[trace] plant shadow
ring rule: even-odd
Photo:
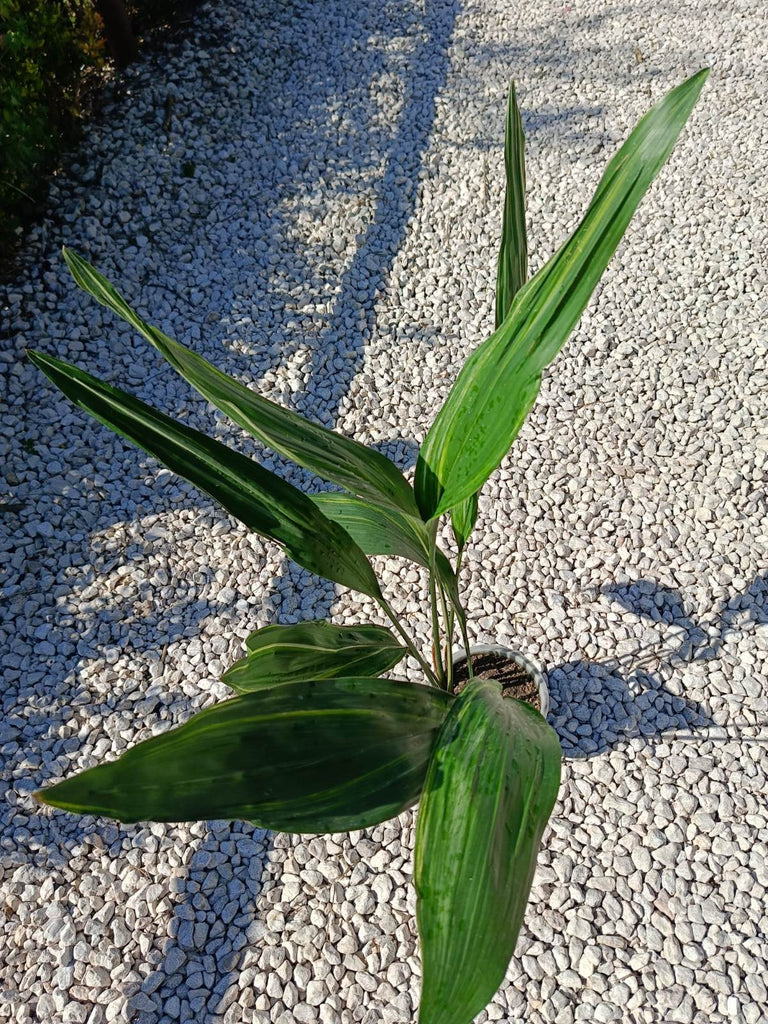
[[[614,659],[603,664],[577,659],[559,666],[548,673],[552,697],[551,725],[557,730],[565,758],[584,759],[599,755],[633,738],[641,738],[650,741],[676,731],[690,735],[691,731],[705,728],[713,724],[710,716],[702,705],[686,699],[667,688],[658,673],[633,666],[624,669]]]
[[[768,623],[768,573],[756,576],[749,586],[722,601],[706,621],[698,622],[686,608],[686,596],[675,590],[648,580],[603,586],[601,592],[638,617],[676,629],[673,646],[641,648],[638,641],[626,654],[599,662],[578,658],[549,670],[548,676],[552,695],[551,723],[559,735],[565,757],[576,759],[591,758],[636,737],[650,743],[670,739],[727,737],[707,706],[687,698],[678,679],[679,669],[687,664],[718,658],[726,641],[754,624]]]

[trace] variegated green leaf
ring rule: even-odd
[[[429,567],[429,546],[427,529],[423,521],[419,518],[406,515],[392,508],[385,508],[363,498],[340,492],[327,492],[310,496],[323,514],[344,528],[367,554],[403,557]]]
[[[393,509],[387,509],[346,493],[331,492],[311,496],[324,514],[346,530],[366,554],[403,557],[430,569],[430,542],[427,528],[421,519],[403,514]],[[442,550],[436,546],[435,555],[435,571],[460,620],[465,618],[460,602],[456,575]]]
[[[247,457],[168,417],[128,393],[109,385],[65,362],[37,352],[29,352],[30,358],[68,398],[107,426],[134,443],[210,495],[251,530],[277,541],[296,562],[319,575],[377,598],[381,593],[371,566],[361,549],[343,529],[323,515],[314,503],[299,490]]]
[[[424,786],[417,827],[414,869],[423,970],[420,1024],[469,1024],[491,999],[501,983],[514,950],[534,874],[540,839],[558,794],[561,756],[557,736],[538,712],[522,702],[504,698],[496,681],[472,680],[455,701],[438,736]]]
[[[475,492],[451,510],[451,520],[453,532],[460,551],[464,548],[475,526],[477,520],[479,492]]]
[[[63,254],[73,276],[79,286],[130,324],[157,349],[181,376],[213,404],[241,426],[274,450],[322,477],[356,493],[415,515],[417,511],[412,488],[394,464],[379,452],[317,424],[294,412],[264,398],[218,369],[202,357],[145,322],[106,279],[85,260],[65,247]]]
[[[510,86],[505,134],[505,161],[506,183],[501,242],[497,266],[496,308],[496,329],[500,326],[509,311],[513,299],[526,280],[528,267],[525,209],[525,179],[524,136],[521,116],[517,102],[515,87],[513,82]],[[459,549],[464,547],[475,526],[478,512],[478,491],[451,509],[452,526]]]
[[[646,114],[611,161],[581,223],[557,254],[518,292],[503,323],[496,332],[469,357],[422,447],[416,467],[415,488],[421,515],[428,520],[452,508],[478,490],[508,451],[539,391],[542,371],[560,350],[578,320],[646,190],[669,155],[701,91],[708,71],[703,70],[675,89]]]
[[[368,827],[400,813],[418,799],[434,739],[453,698],[434,688],[379,679],[352,678],[283,683],[209,707],[180,727],[140,743],[114,761],[85,771],[35,794],[41,802],[73,812],[103,815],[126,822],[145,821],[172,822],[213,819],[245,819],[265,828],[304,833],[321,833]]]
[[[497,269],[496,304],[496,328],[500,326],[508,313],[515,295],[526,282],[528,270],[528,252],[525,213],[525,174],[524,137],[521,114],[517,102],[515,87],[513,82],[510,86],[505,135],[505,161],[506,183],[502,233]]]
[[[285,625],[270,625],[251,633],[246,641],[248,655],[238,661],[223,675],[222,680],[240,695],[285,681],[357,676],[379,676],[403,659],[406,651],[387,628],[375,625],[344,627],[321,620]]]

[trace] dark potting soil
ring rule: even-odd
[[[502,655],[495,653],[473,655],[472,660],[473,673],[476,677],[494,680],[502,684],[502,696],[522,700],[540,711],[541,703],[537,684],[524,668]],[[465,660],[455,667],[453,692],[458,695],[468,682],[468,668]]]

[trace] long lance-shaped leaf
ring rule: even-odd
[[[417,915],[422,951],[423,975],[420,1024],[467,1024],[488,1003],[501,983],[515,947],[533,877],[541,837],[557,796],[560,776],[560,749],[556,735],[537,711],[520,702],[503,698],[498,683],[477,680],[470,682],[451,708],[436,742],[422,796],[417,829],[414,878],[417,894]]]
[[[428,520],[457,505],[478,489],[499,464],[517,434],[538,393],[543,369],[557,354],[577,322],[642,197],[670,153],[698,97],[708,72],[706,68],[672,91],[642,119],[610,163],[579,227],[551,260],[518,293],[502,326],[469,357],[425,441],[416,466],[415,489],[420,512]]]
[[[510,84],[505,135],[505,161],[506,183],[501,242],[498,260],[495,317],[497,330],[506,317],[515,296],[526,280],[528,270],[527,239],[525,215],[525,178],[524,133],[514,83]],[[464,547],[475,526],[478,512],[478,495],[476,491],[451,511],[452,526],[459,549]]]
[[[525,213],[525,174],[524,135],[521,115],[517,102],[515,86],[511,82],[509,94],[505,136],[505,161],[506,183],[501,244],[498,258],[495,314],[497,328],[502,324],[508,313],[515,295],[526,282],[528,271],[528,252]]]
[[[82,257],[65,248],[62,253],[73,276],[79,286],[130,324],[157,349],[181,376],[216,407],[271,448],[309,470],[353,492],[363,494],[376,501],[417,514],[413,490],[395,465],[379,452],[310,421],[298,414],[264,398],[218,369],[202,357],[145,322],[128,304],[112,285]]]
[[[107,384],[69,364],[38,352],[29,352],[30,358],[69,399],[119,434],[131,441],[210,495],[250,529],[283,544],[290,558],[313,572],[378,599],[381,593],[371,566],[361,549],[343,529],[323,515],[314,503],[299,490],[245,456],[159,412],[126,392]]]
[[[356,676],[378,677],[399,662],[407,653],[387,628],[375,625],[342,627],[321,620],[291,625],[271,625],[251,633],[246,641],[248,655],[238,661],[224,673],[222,680],[240,695],[282,682]]]
[[[218,704],[200,713],[184,725],[135,746],[117,760],[88,770],[36,794],[40,801],[72,812],[100,814],[126,822],[145,821],[174,822],[210,819],[246,819],[268,829],[316,833],[364,828],[398,814],[416,801],[421,790],[433,742],[453,698],[433,688],[378,679],[354,678],[284,683]]]
[[[333,492],[313,495],[312,499],[326,516],[336,522],[346,530],[366,554],[403,557],[430,569],[430,544],[428,531],[422,520],[399,512],[393,509],[387,509],[348,494]],[[456,575],[442,550],[435,548],[436,572],[457,613],[460,622],[465,618],[461,605]]]

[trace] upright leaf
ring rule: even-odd
[[[525,215],[525,178],[524,133],[514,83],[510,83],[505,134],[505,164],[506,182],[501,241],[497,267],[497,279],[495,312],[497,329],[506,317],[513,299],[526,280],[528,270],[527,239]],[[478,512],[478,491],[451,509],[452,528],[460,550],[464,547],[475,526]]]
[[[240,695],[285,681],[308,680],[356,676],[376,677],[398,663],[406,655],[406,649],[399,644],[387,628],[375,625],[342,627],[320,620],[291,625],[271,625],[251,633],[246,641],[248,655],[238,661],[223,675],[222,680]]]
[[[451,519],[454,536],[459,550],[464,548],[475,526],[477,520],[479,492],[475,492],[464,500],[458,505],[451,509]]]
[[[284,683],[218,704],[196,715],[184,725],[132,747],[117,760],[88,770],[35,794],[41,802],[73,812],[106,815],[124,822],[147,821],[172,822],[212,819],[247,819],[265,828],[297,832],[320,833],[367,827],[392,817],[413,804],[419,796],[433,742],[453,698],[433,688],[367,677]]]
[[[380,597],[380,590],[371,566],[361,549],[343,529],[323,515],[314,503],[299,490],[245,456],[166,416],[126,392],[107,384],[69,364],[38,352],[29,352],[30,358],[69,399],[119,434],[131,441],[210,495],[250,529],[278,542],[297,563],[322,576],[376,598]]]
[[[298,414],[266,399],[221,371],[197,354],[145,322],[105,278],[80,256],[65,247],[63,254],[73,276],[79,286],[130,324],[159,351],[180,375],[208,400],[242,427],[274,450],[322,477],[356,493],[415,515],[417,511],[412,488],[394,464],[379,452],[310,421]]]
[[[508,313],[513,299],[526,280],[528,271],[527,238],[525,215],[525,176],[524,135],[521,116],[517,101],[514,83],[510,84],[505,135],[505,160],[506,182],[502,235],[497,268],[496,307],[496,328],[500,326]]]
[[[510,447],[538,393],[543,369],[555,357],[578,320],[642,197],[668,156],[697,99],[709,71],[703,70],[675,89],[645,115],[609,165],[581,223],[557,254],[518,292],[501,327],[469,357],[422,447],[416,467],[415,489],[420,511],[426,520],[452,508],[474,493],[495,469]]]
[[[470,682],[455,701],[438,736],[428,770],[418,818],[414,870],[423,970],[420,1024],[467,1024],[488,1003],[501,983],[514,950],[534,874],[541,836],[557,797],[560,775],[560,750],[557,737],[538,712],[522,702],[502,698],[499,684],[477,679]]]

